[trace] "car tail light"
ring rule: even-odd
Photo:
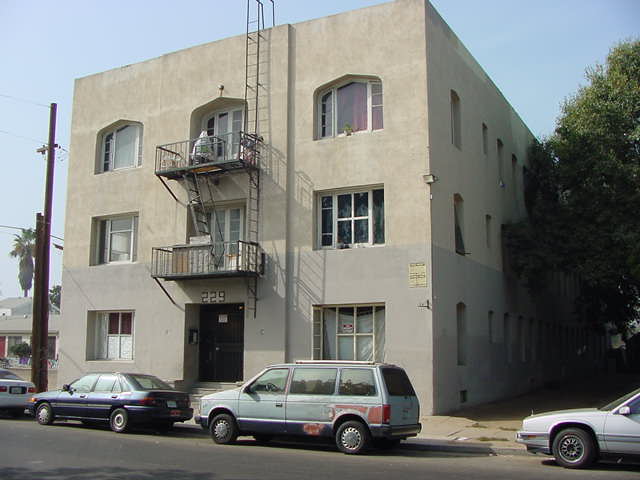
[[[385,424],[390,424],[391,416],[391,405],[387,404],[384,404],[383,407],[382,423]]]
[[[36,392],[36,388],[34,387],[28,387],[28,393],[34,393]]]
[[[152,397],[145,397],[140,400],[141,405],[152,406],[158,406],[160,402],[156,398]]]
[[[0,392],[7,392],[7,386],[0,386]]]

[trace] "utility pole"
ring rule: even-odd
[[[42,216],[36,217],[42,221],[35,226],[41,226],[40,230],[41,234],[36,236],[36,274],[40,273],[40,279],[35,278],[33,307],[33,324],[38,326],[32,331],[32,380],[38,392],[48,390],[48,337],[49,303],[48,297],[49,287],[50,255],[50,243],[52,208],[55,150],[57,146],[55,140],[57,104],[52,102],[50,110],[49,135],[47,149],[47,161],[44,212],[44,219]]]
[[[31,374],[31,381],[38,387],[38,391],[41,391],[39,387],[41,383],[41,342],[42,332],[41,334],[42,315],[41,302],[37,300],[41,297],[42,271],[42,249],[44,241],[43,234],[44,221],[42,213],[36,213],[35,260],[33,294],[32,335]]]

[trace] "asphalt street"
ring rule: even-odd
[[[519,479],[613,479],[638,478],[640,465],[599,464],[587,471],[573,471],[560,468],[548,457],[524,456],[494,456],[423,451],[419,452],[399,449],[388,452],[375,451],[363,456],[348,456],[338,452],[331,443],[294,443],[276,442],[263,446],[242,437],[237,445],[217,446],[207,436],[189,435],[186,430],[176,429],[168,434],[161,434],[148,430],[141,430],[126,434],[116,434],[106,428],[85,426],[75,422],[59,423],[49,426],[41,426],[31,419],[12,420],[2,418],[0,422],[0,479],[5,480],[104,480],[127,479],[215,480],[284,479],[393,479]]]

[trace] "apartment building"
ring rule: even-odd
[[[216,41],[76,80],[75,84],[65,237],[59,381],[66,382],[87,371],[131,371],[152,373],[185,389],[201,386],[220,388],[251,377],[267,364],[310,358],[392,362],[406,367],[420,396],[423,413],[438,413],[526,391],[573,368],[590,368],[598,362],[595,353],[587,363],[572,348],[596,341],[570,316],[573,287],[560,277],[563,289],[534,300],[503,263],[501,225],[524,217],[523,176],[532,133],[428,1],[398,0],[382,5]]]

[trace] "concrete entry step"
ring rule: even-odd
[[[217,392],[236,388],[242,385],[242,382],[198,382],[193,385],[189,393],[191,405],[194,410],[194,416],[199,414],[200,398],[206,395]]]

